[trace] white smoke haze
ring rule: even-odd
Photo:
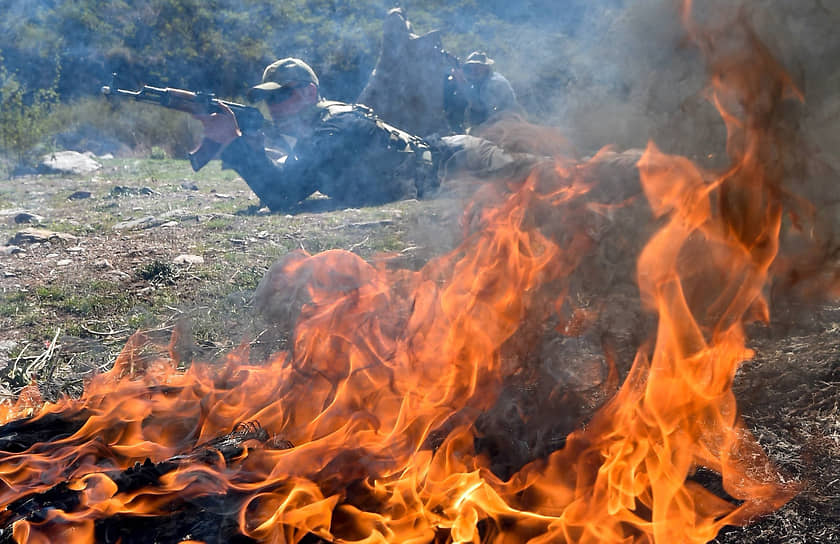
[[[569,0],[556,2],[524,1],[451,8],[440,2],[438,10],[419,10],[420,3],[402,3],[418,35],[440,28],[444,46],[463,59],[472,49],[486,49],[500,72],[510,79],[532,124],[554,128],[565,136],[581,157],[591,156],[605,145],[621,150],[643,148],[650,140],[667,153],[682,154],[708,167],[726,165],[726,133],[721,117],[705,92],[709,76],[703,55],[689,39],[680,17],[679,2],[670,0]],[[235,96],[258,80],[265,63],[282,56],[298,56],[312,63],[319,73],[326,97],[349,100],[357,95],[376,59],[384,15],[392,2],[365,2],[360,9],[336,2],[317,3],[323,17],[319,31],[332,37],[328,48],[304,35],[262,34],[263,12],[230,0],[214,2],[213,7],[240,13],[236,21],[202,21],[194,31],[210,36],[225,31],[235,34],[239,45],[251,41],[252,55],[232,73],[215,73],[224,51],[200,46],[190,51],[193,73],[182,73],[162,59],[129,54],[126,44],[103,29],[102,42],[63,48],[63,70],[84,70],[90,88],[79,91],[94,98],[114,64],[109,52],[126,51],[125,67],[150,85],[197,85]],[[785,107],[794,149],[788,169],[800,183],[802,194],[818,204],[817,217],[832,233],[838,221],[836,185],[840,162],[840,59],[840,6],[827,4],[835,0],[757,0],[740,5],[726,0],[698,2],[692,13],[698,24],[716,27],[743,17],[787,71],[805,99],[802,103],[791,101]],[[648,217],[637,212],[646,205],[640,200],[593,226],[599,248],[588,263],[593,272],[582,273],[573,287],[582,295],[619,293],[603,326],[627,344],[626,350],[638,348],[637,309],[624,301],[636,301],[633,244],[642,245],[648,236]],[[605,381],[600,334],[566,339],[552,332],[553,337],[521,337],[522,351],[536,351],[541,372],[574,390]],[[0,0],[0,29],[37,44],[40,9],[69,3]],[[486,425],[501,429],[499,443],[506,447],[527,430],[505,430],[506,416],[522,403],[534,403],[531,390],[507,392]],[[624,181],[635,175],[636,154],[628,153],[616,168],[621,174],[597,179],[610,204],[629,200],[624,193],[639,189]],[[455,246],[457,233],[441,234],[449,225],[419,225],[416,239],[421,246]],[[300,1],[282,4],[279,20],[294,28]],[[22,57],[8,57],[4,68],[26,72]],[[583,416],[575,412],[566,414],[568,428],[574,428]],[[509,455],[522,463],[535,453],[527,450]],[[156,12],[150,11],[135,24],[153,24]],[[452,216],[463,214],[462,202],[453,202]],[[629,363],[633,355],[618,349],[620,362]],[[164,49],[177,42],[177,36],[165,36]],[[281,310],[300,310],[282,300]],[[559,440],[542,447],[559,447]],[[300,27],[314,24],[300,19]],[[158,39],[150,30],[148,40]]]
[[[509,77],[535,119],[558,126],[578,148],[590,153],[607,144],[620,148],[643,147],[651,138],[665,150],[697,157],[720,152],[726,136],[720,117],[703,92],[708,78],[700,51],[687,42],[677,3],[671,0],[639,0],[618,5],[614,2],[588,2],[574,34],[529,32],[525,24],[512,40],[515,45],[497,58],[497,66]],[[739,4],[731,2],[697,2],[692,13],[701,24],[719,25],[743,15],[769,49],[787,69],[805,96],[802,115],[804,132],[816,138],[826,150],[837,149],[838,106],[840,35],[837,31],[840,9],[836,3],[807,0],[801,2],[769,0]],[[556,88],[535,90],[535,82],[556,73]],[[837,154],[823,152],[822,159],[837,168]]]
[[[614,0],[546,2],[524,0],[509,3],[493,2],[452,7],[443,2],[400,3],[417,34],[440,29],[444,47],[463,59],[472,49],[486,49],[500,70],[512,83],[531,121],[559,128],[580,151],[587,155],[608,144],[619,148],[642,147],[652,138],[666,150],[698,157],[720,153],[725,135],[717,113],[703,94],[707,76],[699,51],[686,42],[677,0]],[[259,79],[263,66],[280,56],[298,56],[310,62],[320,74],[326,97],[352,101],[361,91],[379,52],[383,17],[393,2],[364,2],[354,6],[292,2],[268,8],[268,4],[219,1],[207,6],[217,13],[236,14],[213,17],[199,10],[200,3],[182,2],[197,14],[191,36],[167,35],[163,22],[170,15],[163,3],[121,9],[118,4],[98,6],[97,13],[107,25],[93,29],[70,3],[21,0],[5,0],[2,9],[0,50],[6,70],[19,72],[35,84],[46,85],[53,81],[55,54],[62,58],[60,90],[75,96],[95,96],[113,69],[123,70],[125,77],[150,84],[193,85],[235,99]],[[839,36],[837,2],[822,0],[695,3],[694,18],[714,25],[743,13],[804,92],[806,130],[828,148],[836,147]],[[183,63],[167,65],[165,55],[178,50],[178,39],[186,39]],[[248,49],[247,62],[233,62],[236,47]],[[838,167],[837,157],[822,157],[830,166]],[[133,32],[130,43],[120,32]],[[82,45],[73,35],[87,39]],[[223,33],[225,40],[210,39]],[[229,51],[217,44],[228,43]]]

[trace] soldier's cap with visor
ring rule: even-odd
[[[468,65],[479,65],[491,67],[494,63],[494,60],[487,55],[487,53],[480,51],[474,51],[468,55],[463,64]]]
[[[254,100],[263,99],[279,90],[298,87],[310,83],[319,86],[319,80],[313,69],[303,61],[292,57],[276,60],[264,69],[261,83],[252,87],[248,92],[249,99]]]

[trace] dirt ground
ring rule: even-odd
[[[252,291],[274,259],[298,248],[313,253],[336,248],[347,249],[372,260],[382,258],[416,265],[432,254],[446,249],[457,229],[456,200],[429,202],[408,201],[367,209],[335,209],[329,200],[313,198],[289,215],[279,215],[256,209],[257,199],[237,176],[212,164],[196,175],[184,161],[125,159],[105,160],[103,169],[86,176],[36,175],[16,178],[0,184],[0,236],[7,245],[0,259],[0,321],[2,327],[5,394],[13,393],[34,378],[42,382],[44,367],[49,367],[51,380],[70,392],[79,393],[83,376],[112,362],[129,335],[139,329],[170,332],[176,323],[189,321],[195,343],[210,355],[230,348],[249,338],[258,347],[261,330],[250,309]]]
[[[29,382],[36,381],[47,399],[80,394],[86,377],[110,367],[129,336],[140,328],[167,337],[177,326],[191,331],[192,358],[213,358],[246,341],[252,344],[252,356],[259,357],[283,345],[263,340],[266,324],[254,313],[252,295],[262,275],[274,260],[297,248],[313,253],[335,248],[347,249],[373,262],[415,268],[456,245],[464,203],[461,197],[450,195],[427,201],[408,201],[362,209],[339,209],[326,199],[312,198],[292,214],[268,214],[236,176],[213,165],[196,175],[184,161],[109,158],[97,172],[87,176],[33,175],[0,182],[0,235],[7,244],[0,258],[0,393],[11,400]],[[836,524],[840,517],[840,305],[810,305],[782,300],[773,302],[771,325],[751,327],[749,344],[757,353],[736,375],[735,388],[744,420],[774,461],[792,479],[802,482],[802,492],[782,509],[746,527],[725,529],[715,543],[840,543]]]

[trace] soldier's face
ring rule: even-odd
[[[463,67],[463,72],[466,79],[472,82],[479,81],[489,75],[490,69],[489,67],[484,65],[478,64],[468,64]]]
[[[274,120],[282,120],[288,117],[294,116],[317,101],[317,90],[313,84],[282,88],[278,92],[267,96],[265,101],[270,114]]]

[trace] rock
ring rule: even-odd
[[[10,360],[10,354],[17,348],[18,344],[15,340],[0,340],[0,369],[5,369],[11,361]]]
[[[58,266],[62,267],[70,265],[73,261],[70,259],[62,259],[56,262],[56,266]]]
[[[13,340],[0,340],[0,356],[6,356],[17,347],[17,342]]]
[[[114,269],[105,272],[116,279],[121,280],[127,280],[131,278],[130,275],[120,270]]]
[[[42,216],[35,214],[27,212],[21,212],[14,216],[14,222],[18,224],[27,223],[42,223],[44,219]]]
[[[178,256],[173,259],[174,264],[183,265],[204,264],[204,261],[203,257],[197,255],[183,254]]]
[[[21,253],[26,251],[20,247],[16,245],[8,245],[6,246],[0,247],[0,255],[4,255],[6,256]]]
[[[124,221],[114,225],[113,230],[129,230],[154,227],[157,223],[156,217],[151,216],[147,216],[142,218]]]
[[[125,195],[136,194],[136,190],[130,187],[126,187],[118,185],[113,186],[110,191],[110,196],[121,196]]]
[[[183,209],[174,209],[169,211],[164,212],[159,215],[159,219],[163,220],[192,221],[198,221],[198,215]]]
[[[49,154],[43,156],[39,165],[39,171],[46,173],[57,173],[78,175],[89,174],[99,169],[102,165],[95,160],[81,153],[74,151],[61,151]]]
[[[66,242],[77,242],[77,237],[67,233],[60,233],[44,229],[30,228],[18,232],[8,242],[9,245],[40,243],[55,239]]]
[[[159,192],[151,188],[145,186],[140,188],[116,185],[110,191],[110,196],[124,196],[131,195],[135,196],[140,195],[160,195]]]
[[[89,198],[92,196],[92,193],[88,191],[77,191],[68,196],[69,201],[70,200],[81,200]]]

